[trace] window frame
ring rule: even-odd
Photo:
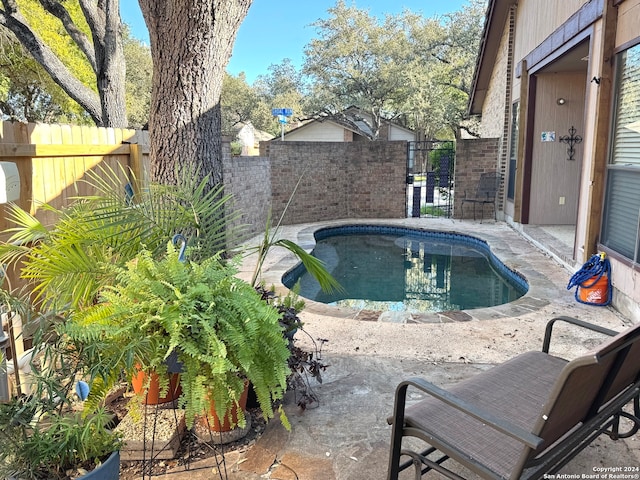
[[[637,42],[616,53],[615,62],[615,71],[612,108],[608,154],[606,169],[605,188],[603,197],[602,218],[600,229],[600,235],[599,248],[635,269],[640,269],[640,205],[638,208],[635,235],[635,242],[633,246],[633,257],[614,249],[609,242],[610,233],[609,228],[611,224],[607,222],[612,215],[611,202],[612,190],[609,185],[614,181],[613,176],[626,172],[633,173],[633,177],[640,176],[640,162],[631,164],[617,163],[615,157],[616,150],[617,130],[619,126],[619,119],[621,83],[623,76],[622,70],[624,67],[621,58],[635,48],[640,56],[640,38]],[[634,79],[637,83],[637,91],[640,96],[640,76]],[[640,112],[636,120],[640,122]],[[640,179],[637,184],[640,188]],[[604,233],[608,234],[606,239]]]

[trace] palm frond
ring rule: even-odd
[[[301,247],[294,242],[286,239],[280,239],[275,242],[274,245],[284,247],[298,257],[305,267],[308,272],[318,281],[323,291],[330,293],[335,291],[344,292],[343,288],[337,280],[326,270],[324,262],[307,252]]]

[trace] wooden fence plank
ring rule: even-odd
[[[0,146],[0,157],[40,157],[44,156],[48,157],[61,156],[93,156],[116,155],[129,155],[129,144],[117,145],[100,144],[96,145],[79,145],[59,144],[55,145],[49,144],[30,144],[8,143],[2,143]]]

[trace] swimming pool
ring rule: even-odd
[[[434,312],[472,309],[499,305],[516,300],[527,292],[528,284],[522,276],[506,267],[491,251],[487,243],[475,237],[456,233],[423,230],[404,227],[373,225],[351,225],[318,229],[314,235],[316,242],[313,255],[324,261],[328,270],[343,285],[344,291],[330,294],[322,291],[301,263],[284,274],[282,281],[291,290],[297,283],[301,297],[331,305],[379,311]]]

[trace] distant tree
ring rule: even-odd
[[[296,120],[307,118],[307,113],[304,105],[305,87],[302,72],[298,71],[289,58],[285,58],[280,64],[270,64],[267,74],[258,76],[254,85],[262,103],[266,108],[267,116],[261,118],[262,125],[261,129],[278,136],[282,130],[277,118],[271,116],[271,109],[276,108],[290,108],[293,112],[293,116],[287,120],[295,124]]]
[[[409,46],[405,32],[404,19],[400,16],[387,15],[382,23],[368,13],[353,6],[347,7],[344,0],[338,0],[335,7],[328,9],[329,18],[314,23],[320,37],[312,40],[305,49],[306,60],[303,71],[310,77],[312,84],[311,96],[313,101],[308,107],[321,116],[337,116],[349,106],[355,106],[368,113],[372,119],[369,132],[361,131],[362,135],[377,139],[383,119],[393,117],[400,113],[400,107],[406,104],[409,93],[408,51]]]
[[[412,114],[417,128],[424,130],[427,137],[433,138],[444,129],[448,130],[448,134],[460,138],[461,131],[466,130],[473,135],[472,124],[466,117],[467,107],[471,90],[476,59],[482,32],[486,2],[482,0],[470,0],[462,9],[445,15],[437,19],[425,19],[412,23],[409,36],[417,65],[412,70],[414,74],[413,84],[414,92],[407,107]]]
[[[62,89],[86,111],[98,126],[126,127],[125,94],[125,63],[122,42],[118,0],[5,0],[1,0],[0,25],[10,30],[24,47]],[[93,87],[88,86],[89,82],[82,74],[83,69],[65,59],[65,52],[80,51],[93,76]],[[59,35],[62,30],[67,35]]]
[[[241,72],[238,76],[235,76],[225,73],[222,89],[221,97],[222,119],[222,133],[225,135],[234,135],[238,126],[252,121],[256,110],[259,106],[260,101],[255,89],[247,84],[245,72]]]
[[[150,107],[153,66],[149,47],[138,40],[130,36],[128,29],[124,29],[123,46],[125,61],[127,66],[125,80],[127,125],[132,128],[141,128],[148,124]]]
[[[305,49],[306,58],[304,71],[311,79],[309,99],[306,109],[314,112],[314,117],[329,117],[347,124],[372,139],[377,139],[382,121],[395,119],[423,133],[424,137],[433,138],[439,135],[453,138],[460,136],[460,131],[469,127],[465,117],[484,16],[485,1],[472,0],[459,11],[440,17],[426,18],[408,11],[398,15],[387,15],[382,21],[353,6],[347,7],[344,0],[338,0],[335,7],[328,9],[329,17],[314,24],[318,30],[319,38],[313,39]],[[370,132],[359,129],[358,124],[342,113],[348,106],[355,106],[371,115]]]

